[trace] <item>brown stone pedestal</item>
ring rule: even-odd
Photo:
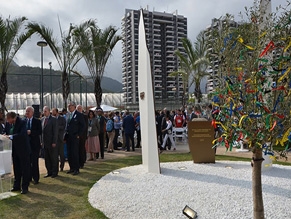
[[[215,152],[213,148],[212,150],[212,143],[214,135],[214,130],[212,126],[210,121],[192,121],[188,123],[188,139],[189,147],[194,163],[215,163]]]

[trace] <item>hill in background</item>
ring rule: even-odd
[[[41,77],[41,69],[38,67],[23,66],[11,65],[8,71],[7,80],[8,78],[8,92],[27,93],[36,93],[40,91]],[[43,80],[44,88],[44,92],[50,92],[52,87],[52,92],[62,92],[61,73],[62,72],[58,71],[48,69],[44,69],[43,72],[44,77]],[[114,93],[121,92],[122,88],[122,84],[118,81],[104,76],[101,82],[101,86],[104,93]],[[79,93],[81,89],[81,91],[86,93],[86,84],[84,80],[80,81],[80,77],[71,73],[70,78],[71,93]],[[87,92],[91,94],[94,90],[93,82],[88,75],[86,76],[87,80]],[[52,77],[49,76],[51,72]]]

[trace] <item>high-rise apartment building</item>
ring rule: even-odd
[[[182,98],[183,92],[183,83],[182,78],[169,76],[170,73],[178,70],[178,60],[174,53],[174,51],[178,49],[183,51],[181,39],[187,37],[187,18],[181,15],[162,12],[151,12],[147,9],[143,10],[146,36],[148,49],[150,54],[153,79],[154,97],[156,104],[166,104],[170,102],[174,102],[177,103]],[[138,34],[140,10],[133,10],[125,9],[125,15],[122,19],[122,33],[123,39],[122,50],[122,77],[124,101],[127,106],[138,104],[138,38]]]

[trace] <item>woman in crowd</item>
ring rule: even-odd
[[[114,116],[113,112],[110,112],[108,115],[108,119],[106,125],[106,130],[109,140],[107,152],[113,152],[113,142],[115,134],[114,129],[114,125],[113,114]]]
[[[86,141],[86,149],[87,153],[90,153],[90,159],[89,157],[88,161],[96,160],[95,154],[100,152],[100,147],[99,136],[100,128],[99,123],[95,116],[94,112],[91,110],[89,110],[88,117],[88,137]]]

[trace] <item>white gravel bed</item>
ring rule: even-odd
[[[253,214],[252,189],[251,181],[252,173],[250,162],[217,161],[215,164],[195,164],[192,162],[181,162],[161,163],[161,174],[146,173],[142,165],[135,166],[124,168],[111,172],[100,179],[91,189],[89,193],[89,201],[93,207],[99,209],[108,217],[112,219],[133,219],[137,218],[150,219],[170,219],[187,218],[182,214],[182,210],[186,204],[196,211],[198,215],[198,219],[238,219],[236,218],[245,219],[252,218]],[[273,165],[273,167],[263,172],[262,176],[265,217],[269,219],[291,219],[291,167],[277,165]]]

